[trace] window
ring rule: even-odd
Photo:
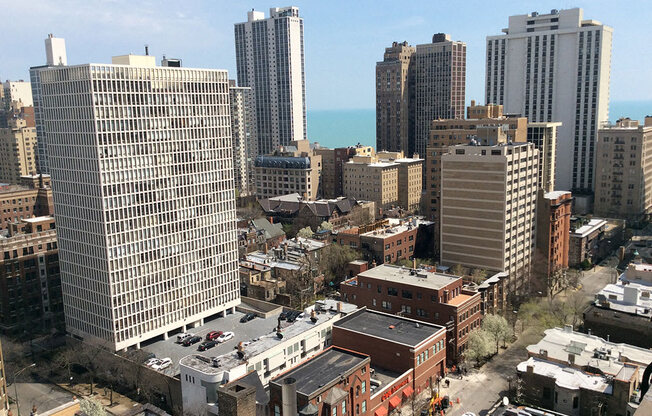
[[[391,302],[383,301],[382,302],[382,308],[384,309],[391,310],[392,306],[391,307]]]
[[[337,416],[337,407],[333,407],[332,411],[331,415],[332,413],[332,416]]]
[[[422,317],[427,317],[427,312],[424,310],[420,308],[417,308],[416,312],[417,316]]]
[[[413,296],[411,291],[406,290],[402,290],[402,297],[408,299],[412,299]]]
[[[361,388],[361,393],[364,394],[366,393],[366,381],[362,381]]]
[[[394,296],[398,296],[398,291],[397,289],[392,287],[388,287],[388,295]]]
[[[551,395],[551,391],[550,388],[546,387],[544,387],[543,390],[543,399],[549,399]]]
[[[366,404],[366,400],[365,399],[362,403],[361,410],[363,414],[366,412],[367,408]]]
[[[277,405],[275,405],[274,408],[274,416],[279,416],[281,415],[280,411],[280,407]]]
[[[411,306],[403,305],[401,305],[401,309],[403,313],[411,314]]]
[[[573,407],[574,409],[578,408],[579,402],[579,397],[575,396],[573,399]]]
[[[346,401],[344,401],[341,406],[342,410],[342,415],[346,414]]]

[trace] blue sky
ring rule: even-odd
[[[235,78],[235,64],[233,40],[233,23],[246,20],[246,12],[252,8],[269,13],[269,7],[297,5],[304,19],[307,96],[308,109],[373,108],[375,100],[374,83],[375,62],[382,59],[383,49],[394,41],[407,40],[410,44],[427,43],[434,32],[450,33],[453,39],[467,42],[467,102],[473,99],[483,102],[485,36],[498,34],[507,24],[509,15],[582,6],[585,18],[602,21],[614,28],[611,85],[611,101],[652,100],[652,47],[652,9],[648,0],[621,2],[599,0],[579,2],[559,1],[445,1],[441,0],[397,1],[355,1],[317,0],[274,3],[257,1],[187,0],[168,1],[110,0],[0,0],[3,9],[0,69],[0,79],[28,79],[28,67],[45,62],[43,40],[49,32],[66,39],[69,64],[93,62],[109,62],[112,55],[143,52],[143,44],[149,44],[151,55],[183,58],[185,67],[225,68]]]

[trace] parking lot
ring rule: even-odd
[[[234,338],[222,344],[218,344],[214,347],[206,351],[200,352],[196,350],[201,342],[187,347],[176,343],[178,334],[170,335],[169,340],[159,340],[142,345],[143,351],[154,353],[160,359],[170,357],[173,365],[162,371],[166,374],[174,376],[180,374],[179,365],[180,359],[191,354],[199,354],[208,357],[218,356],[233,350],[240,341],[249,341],[262,335],[275,331],[278,315],[265,319],[258,317],[246,323],[238,322],[246,314],[237,312],[207,322],[202,326],[192,328],[186,331],[202,337],[202,343],[208,333],[212,331],[234,332]]]

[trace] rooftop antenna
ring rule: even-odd
[[[148,56],[149,56],[149,51],[148,47],[149,48],[148,44],[145,44],[145,55]]]

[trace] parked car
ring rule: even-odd
[[[147,353],[143,358],[143,362],[144,364],[151,360],[156,358],[155,354],[150,352],[151,353]]]
[[[194,334],[193,333],[189,333],[185,332],[177,335],[177,343],[182,343],[187,339],[194,336]]]
[[[296,311],[290,311],[287,316],[287,322],[291,323],[295,321],[300,314],[302,312]]]
[[[216,339],[224,332],[220,331],[212,331],[207,334],[205,339],[208,341],[211,341]]]
[[[160,360],[155,357],[151,358],[150,358],[144,362],[144,365],[150,367],[156,363],[158,363]]]
[[[288,312],[281,312],[280,316],[279,314],[279,319],[282,320],[286,320],[287,318],[287,316]]]
[[[252,313],[247,313],[240,319],[240,323],[245,323],[250,321],[256,318],[256,315]]]
[[[224,332],[223,334],[219,336],[216,340],[219,343],[223,343],[233,338],[234,337],[234,333],[232,332]]]
[[[218,343],[215,341],[203,341],[198,347],[198,351],[205,351],[215,346]]]
[[[158,360],[158,362],[151,366],[151,368],[158,371],[163,370],[167,368],[172,365],[172,360],[169,358],[163,358],[165,359]]]
[[[201,337],[197,336],[193,336],[189,338],[187,338],[183,341],[183,345],[185,346],[189,346],[201,341],[202,339]]]

